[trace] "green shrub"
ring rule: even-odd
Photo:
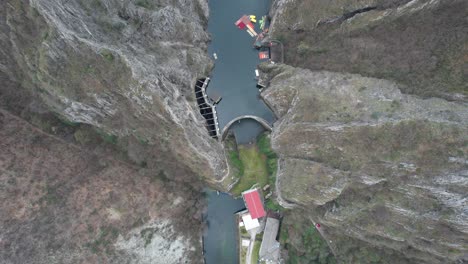
[[[117,140],[118,140],[117,136],[112,134],[107,133],[101,130],[97,130],[97,132],[102,139],[107,143],[114,144],[114,145],[117,144]]]
[[[300,55],[304,55],[310,52],[308,51],[311,51],[311,48],[304,42],[302,42],[298,45],[297,50],[298,54]]]
[[[115,61],[113,60],[115,59],[113,54],[112,51],[111,51],[107,49],[103,49],[100,53],[107,61],[111,62]]]
[[[135,4],[138,6],[148,9],[149,9],[153,6],[152,5],[149,0],[137,0]]]
[[[277,157],[276,153],[272,150],[271,145],[270,138],[269,138],[267,133],[263,133],[258,137],[257,142],[258,147],[260,152],[266,156],[266,161],[268,173],[272,181],[269,181],[270,184],[274,184],[274,180],[276,175],[277,167]]]
[[[267,200],[265,204],[267,209],[274,211],[279,211],[283,210],[283,207],[282,207],[277,203],[270,198],[270,199]]]
[[[377,120],[378,120],[381,114],[380,112],[374,112],[371,114],[371,118]]]
[[[236,168],[237,168],[238,172],[239,176],[242,176],[244,172],[244,166],[242,162],[239,157],[239,153],[235,151],[229,151],[229,159],[232,165]]]

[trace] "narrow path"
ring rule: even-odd
[[[252,254],[255,242],[256,232],[252,232],[251,234],[249,247],[246,256],[246,264],[251,264],[251,262]],[[255,262],[254,264],[256,264]]]

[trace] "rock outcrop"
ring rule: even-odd
[[[201,180],[214,181],[226,173],[223,149],[220,143],[209,137],[197,107],[193,90],[196,79],[206,75],[213,65],[206,53],[209,37],[205,30],[209,12],[206,0],[165,0],[74,0],[70,1],[22,0],[0,1],[0,206],[0,260],[4,263],[202,263],[201,233],[202,229],[201,212],[204,206]],[[11,112],[54,136],[50,136],[14,117]]]
[[[173,153],[177,160],[189,166],[200,175],[210,180],[223,176],[225,169],[223,150],[220,144],[208,136],[194,98],[193,86],[197,77],[206,76],[213,64],[205,53],[209,37],[205,30],[209,13],[206,0],[190,1],[119,1],[109,0],[75,1],[10,0],[1,2],[1,15],[0,28],[2,53],[0,64],[0,74],[6,85],[1,89],[3,100],[9,102],[11,108],[18,107],[12,101],[4,98],[17,96],[18,87],[26,88],[34,99],[35,104],[41,103],[46,111],[51,111],[71,122],[89,124],[119,138],[135,137],[149,144],[156,144]],[[32,103],[23,101],[17,103],[29,103],[21,107],[29,107]]]
[[[271,13],[273,18],[271,30],[274,37],[282,41],[285,47],[285,62],[291,65],[314,70],[323,70],[361,74],[365,76],[397,81],[402,92],[420,95],[426,97],[435,96],[451,100],[466,101],[468,88],[467,56],[468,24],[466,18],[467,2],[463,0],[446,1],[440,0],[340,0],[332,1],[310,0],[275,0]]]
[[[400,93],[399,85],[391,81],[364,77],[358,75],[306,70],[283,65],[263,65],[261,69],[271,77],[270,85],[262,94],[279,117],[272,134],[272,146],[280,158],[278,177],[280,197],[287,202],[295,204],[301,209],[294,209],[312,224],[318,222],[325,238],[341,263],[446,263],[460,261],[467,252],[468,208],[466,197],[468,190],[468,161],[467,156],[468,106],[463,103],[456,103],[436,98],[425,99]],[[298,238],[290,238],[297,243],[291,245],[300,252],[303,246]]]

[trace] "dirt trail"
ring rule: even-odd
[[[256,232],[252,232],[251,234],[249,247],[246,256],[246,263],[244,264],[251,264],[251,262],[252,254],[255,243]],[[254,264],[256,264],[255,262]]]

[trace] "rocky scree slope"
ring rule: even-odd
[[[285,46],[285,61],[289,64],[314,70],[325,70],[355,73],[367,76],[397,81],[402,92],[420,95],[426,97],[435,96],[453,100],[466,101],[468,88],[468,22],[466,18],[468,2],[463,0],[444,1],[440,0],[334,0],[330,1],[316,0],[276,0],[271,11],[273,19],[271,30],[274,37],[281,40]]]
[[[466,198],[468,191],[468,105],[434,98],[424,99],[401,93],[398,85],[391,81],[363,77],[359,75],[312,71],[283,65],[263,65],[261,69],[271,77],[270,86],[262,94],[279,117],[272,134],[272,146],[279,155],[278,186],[282,199],[297,206],[295,214],[300,214],[310,223],[319,222],[325,238],[341,263],[461,263],[468,249],[468,204]],[[290,245],[300,252],[304,250],[301,240],[293,237]]]
[[[10,109],[36,111],[51,111],[70,122],[89,124],[123,141],[130,137],[150,145],[157,145],[162,152],[171,152],[175,159],[192,168],[196,173],[209,179],[222,176],[226,169],[221,145],[208,136],[194,98],[193,85],[198,77],[206,76],[212,65],[206,53],[208,35],[205,31],[208,15],[207,2],[203,0],[191,1],[166,1],[162,0],[146,1],[85,0],[63,1],[25,0],[9,0],[0,2],[0,31],[1,36],[0,77],[5,85],[1,89],[2,104]],[[137,163],[151,163],[137,153],[130,153],[130,157]]]

